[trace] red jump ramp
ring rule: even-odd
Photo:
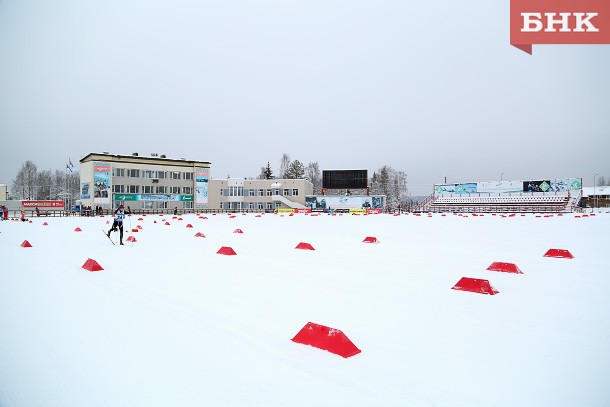
[[[228,255],[234,255],[238,254],[234,251],[234,249],[230,247],[222,246],[217,252],[217,254]]]
[[[295,247],[295,249],[308,250],[315,250],[313,246],[309,243],[301,242]]]
[[[457,290],[473,292],[477,293],[484,294],[494,295],[499,293],[496,289],[492,287],[488,280],[471,278],[466,277],[462,277],[458,282],[452,289]]]
[[[571,259],[575,257],[570,253],[570,251],[569,250],[559,249],[550,249],[545,253],[544,257],[565,258],[567,258]]]
[[[91,272],[103,270],[103,269],[99,264],[98,262],[90,258],[83,264],[82,268]]]
[[[510,273],[523,274],[523,273],[516,265],[516,264],[511,263],[497,262],[493,262],[487,269],[487,270],[494,271]]]
[[[294,342],[308,345],[328,351],[346,358],[353,356],[361,352],[349,339],[342,331],[332,328],[310,322],[308,322],[297,334],[292,340]]]

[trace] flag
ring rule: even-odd
[[[74,168],[73,162],[72,164],[70,157],[69,159],[69,164],[72,169]]]
[[[73,172],[72,168],[69,168],[71,167],[67,164],[66,163],[66,168],[71,172]]]

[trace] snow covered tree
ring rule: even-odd
[[[290,164],[284,178],[289,179],[303,179],[305,176],[305,168],[303,164],[298,160],[293,160]]]
[[[286,153],[284,153],[280,161],[279,176],[280,179],[286,179],[287,175],[291,162],[289,155]]]
[[[28,160],[21,167],[12,183],[11,195],[13,199],[24,200],[30,200],[34,199],[36,193],[37,167],[33,162]]]
[[[322,178],[321,173],[318,162],[309,162],[305,169],[305,178],[312,182],[313,186],[313,194],[321,194],[322,184]]]

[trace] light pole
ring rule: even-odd
[[[596,195],[596,191],[595,193],[596,187],[596,177],[600,174],[595,174],[594,177],[594,191],[593,198],[592,211],[590,212],[594,212],[594,209],[593,209],[595,205]]]
[[[503,179],[503,171],[501,174],[500,180],[502,183]]]

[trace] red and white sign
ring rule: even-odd
[[[22,201],[21,204],[23,207],[30,208],[38,207],[43,208],[63,208],[64,206],[64,202],[60,200],[29,200],[27,201]]]
[[[610,1],[606,0],[510,0],[510,44],[532,55],[532,44],[610,44]]]
[[[297,208],[293,210],[295,211],[293,212],[298,213],[310,213],[312,212],[311,208]]]
[[[368,214],[378,214],[383,213],[383,210],[378,208],[374,208],[370,209],[367,209],[366,212]]]

